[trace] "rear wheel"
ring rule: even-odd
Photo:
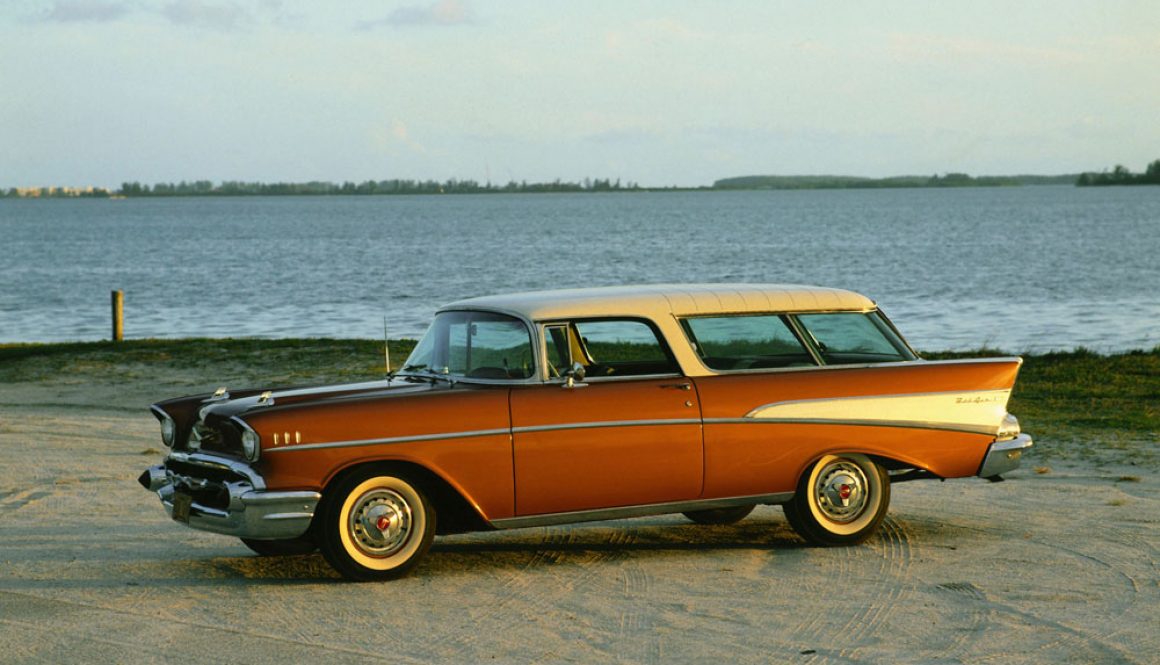
[[[800,479],[794,498],[783,506],[787,519],[796,532],[808,541],[820,545],[844,545],[860,543],[870,537],[884,518],[889,504],[890,494],[889,477],[885,469],[863,454],[845,454],[841,455],[826,455],[815,463]]]
[[[683,515],[695,523],[707,525],[722,525],[735,523],[747,517],[755,508],[754,504],[740,506],[684,512]]]
[[[340,481],[328,494],[323,506],[318,538],[320,550],[329,563],[346,578],[358,581],[370,581],[394,579],[406,575],[430,548],[435,533],[436,517],[434,508],[418,484],[402,474],[396,474],[379,467],[368,467]]]
[[[244,538],[240,539],[246,546],[256,553],[262,556],[282,556],[303,555],[313,553],[317,548],[313,541],[305,537],[292,539],[274,540],[263,540]]]

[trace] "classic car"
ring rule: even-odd
[[[307,388],[226,391],[162,401],[152,406],[168,451],[163,463],[145,470],[139,482],[158,494],[171,519],[194,528],[238,537],[260,555],[320,552],[342,576],[355,580],[391,579],[407,573],[427,553],[435,535],[680,513],[700,524],[726,524],[742,519],[757,505],[781,505],[791,527],[810,544],[859,544],[873,534],[887,512],[892,482],[981,476],[993,480],[1016,467],[1032,442],[1006,408],[1022,359],[921,360],[872,300],[850,291],[808,285],[636,285],[477,297],[443,306],[402,367],[379,382]]]

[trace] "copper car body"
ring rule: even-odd
[[[655,285],[537,292],[469,299],[444,306],[402,370],[384,381],[327,387],[219,392],[164,401],[152,406],[170,450],[164,462],[147,470],[140,479],[174,519],[195,528],[238,537],[262,554],[306,552],[317,546],[340,573],[354,580],[388,579],[406,573],[423,556],[436,532],[487,530],[681,512],[701,523],[723,523],[742,518],[756,504],[782,504],[792,526],[809,541],[826,545],[857,543],[872,535],[887,510],[891,482],[922,478],[991,477],[1013,470],[1032,441],[1005,410],[1022,360],[1016,358],[928,361],[919,358],[871,300],[850,291],[798,285]]]

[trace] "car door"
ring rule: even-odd
[[[673,358],[650,323],[633,319],[608,319],[596,321],[565,322],[541,326],[551,374],[566,375],[574,362],[583,367],[584,379],[568,381],[566,376],[552,377],[544,385],[512,387],[511,410],[514,452],[516,514],[522,516],[690,500],[700,497],[703,480],[703,458],[700,409],[694,384],[681,375]]]

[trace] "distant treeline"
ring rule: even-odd
[[[1155,160],[1149,164],[1143,174],[1134,174],[1124,166],[1118,164],[1111,172],[1093,173],[1082,173],[1076,182],[1076,186],[1095,186],[1160,184],[1160,160]]]
[[[848,189],[952,187],[985,187],[1041,185],[1068,185],[1076,182],[1077,174],[1050,176],[1026,175],[973,177],[964,173],[948,173],[942,176],[899,176],[880,178],[823,175],[817,176],[745,176],[717,180],[713,185],[713,189],[766,189],[785,190],[808,189]]]
[[[151,186],[136,182],[125,182],[115,195],[129,197],[212,196],[289,196],[458,194],[573,192],[591,192],[637,190],[642,189],[635,183],[622,184],[619,179],[586,179],[581,182],[566,182],[559,180],[545,183],[509,182],[505,184],[483,183],[473,180],[450,179],[445,181],[392,179],[392,180],[335,183],[319,181],[300,183],[273,183],[226,181],[216,185],[209,181],[170,183],[158,183]]]
[[[566,182],[558,179],[551,182],[509,182],[505,184],[482,183],[472,180],[423,181],[398,179],[375,181],[337,183],[320,181],[300,183],[273,183],[224,181],[219,184],[206,180],[188,182],[145,184],[138,182],[124,182],[120,189],[111,191],[104,188],[76,188],[54,187],[0,189],[0,197],[25,198],[65,198],[88,197],[97,198],[122,197],[126,198],[212,196],[322,196],[345,195],[411,195],[578,192],[645,191],[640,185],[634,182],[623,184],[620,179],[586,179],[580,182]]]
[[[96,187],[52,187],[0,189],[0,198],[121,198],[219,196],[324,196],[347,195],[410,195],[586,192],[673,191],[693,189],[750,190],[924,188],[1023,186],[1073,184],[1080,186],[1160,184],[1160,159],[1149,164],[1143,174],[1134,174],[1119,164],[1110,172],[1047,176],[1035,175],[988,176],[973,177],[965,173],[925,176],[899,176],[880,178],[829,175],[751,176],[732,177],[715,181],[711,187],[642,187],[633,181],[623,185],[620,179],[585,179],[580,182],[551,181],[543,182],[511,181],[505,184],[452,179],[446,181],[394,179],[389,180],[339,183],[320,181],[300,183],[275,183],[199,180],[190,182],[145,184],[138,182],[124,182],[117,191]]]

